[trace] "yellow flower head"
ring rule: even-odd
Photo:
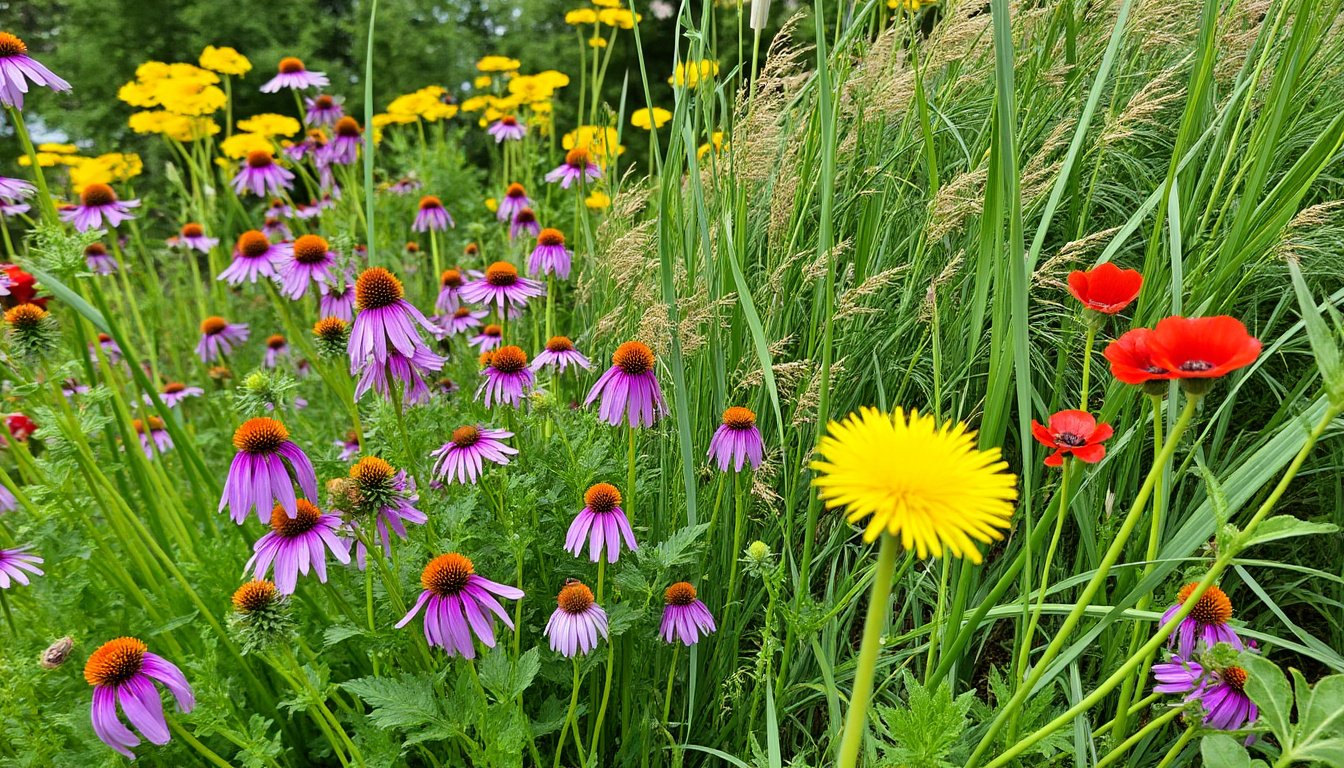
[[[533,76],[554,90],[568,86],[570,83],[570,77],[565,73],[552,69],[538,73]]]
[[[920,0],[887,0],[887,8],[894,10],[901,10],[911,14],[919,11],[925,3]]]
[[[636,110],[631,114],[631,124],[635,127],[647,130],[652,130],[656,128],[660,128],[671,119],[672,113],[666,109],[655,107]]]
[[[474,78],[473,85],[476,89],[489,89],[493,83],[493,77],[487,74],[483,74]]]
[[[478,70],[482,72],[508,72],[516,70],[520,67],[520,61],[503,56],[495,55],[488,55],[479,60],[476,65]]]
[[[36,153],[38,166],[44,168],[56,166],[65,163],[68,157],[59,154],[43,152]],[[30,167],[32,163],[31,158],[26,154],[18,156],[17,161],[18,165],[24,167]]]
[[[482,111],[494,103],[495,97],[488,95],[478,95],[467,98],[461,103],[460,108],[462,112],[478,112]]]
[[[62,155],[75,155],[79,151],[78,147],[72,144],[50,143],[41,143],[36,146],[37,151],[57,154]]]
[[[485,207],[492,213],[498,211],[498,200],[495,198],[485,198],[484,203]]]
[[[697,157],[702,158],[712,150],[717,154],[721,152],[726,145],[725,134],[721,131],[715,131],[711,136],[710,141],[700,146],[697,151]]]
[[[154,100],[168,111],[185,116],[198,116],[211,114],[224,107],[227,100],[224,91],[214,85],[206,83],[194,78],[168,78],[154,82]]]
[[[69,164],[70,181],[77,194],[90,184],[110,184],[127,180],[141,174],[143,170],[143,163],[137,154],[108,153],[94,158],[71,157]]]
[[[607,40],[598,34],[588,39],[588,44],[590,48],[607,48]]]
[[[598,24],[597,12],[591,8],[580,8],[569,11],[565,14],[565,23],[570,25],[577,26],[588,24]]]
[[[619,144],[619,132],[613,127],[586,125],[581,125],[573,131],[565,134],[562,138],[562,145],[565,150],[569,150],[579,147],[587,148],[601,162],[624,153],[626,148]]]
[[[387,112],[374,115],[372,121],[375,128],[382,128],[389,125],[400,124],[408,124],[416,122],[417,118],[416,114],[394,113]]]
[[[621,0],[591,0],[592,4],[601,8],[608,9],[618,8],[622,5]]]
[[[598,20],[603,24],[610,26],[628,30],[632,29],[636,23],[642,20],[642,16],[637,16],[627,9],[619,8],[605,8],[598,12]]]
[[[253,151],[274,152],[274,147],[271,139],[265,135],[254,133],[241,132],[230,136],[220,143],[220,151],[228,157],[236,159],[244,159]]]
[[[214,135],[221,129],[212,119],[197,117],[188,117],[160,110],[133,113],[128,120],[129,127],[138,134],[161,134],[176,141],[187,142]]]
[[[154,86],[137,80],[125,84],[118,90],[118,98],[131,106],[141,108],[148,108],[158,106]]]
[[[508,86],[509,93],[521,103],[532,103],[549,99],[554,94],[554,87],[546,80],[534,75],[521,75],[510,80]]]
[[[703,79],[708,79],[719,75],[719,66],[717,61],[707,59],[696,62],[683,62],[677,64],[672,77],[668,79],[669,84],[678,87],[694,87]]]
[[[237,76],[243,75],[252,69],[252,64],[248,59],[232,47],[222,46],[206,46],[199,58],[199,63],[202,68],[222,74]]]
[[[600,210],[608,208],[611,203],[611,198],[605,193],[599,190],[595,190],[589,194],[585,200],[585,205],[591,210]]]
[[[949,553],[978,564],[982,558],[976,542],[988,543],[1003,538],[1003,530],[1009,528],[1017,496],[1016,481],[997,449],[976,450],[973,433],[962,423],[937,425],[933,417],[899,409],[890,415],[866,407],[841,422],[832,421],[817,450],[820,457],[809,465],[820,474],[812,480],[827,508],[845,508],[851,524],[867,518],[863,539],[870,542],[882,534],[901,537],[901,544],[923,558]]]
[[[269,113],[262,113],[237,122],[237,128],[241,131],[258,134],[264,136],[281,136],[288,137],[296,135],[301,129],[300,123],[294,118],[284,115]]]

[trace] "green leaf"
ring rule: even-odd
[[[1334,336],[1326,324],[1303,276],[1297,258],[1288,258],[1287,263],[1311,348],[1331,402],[1338,406],[1344,403],[1344,367],[1341,363],[1340,352]]]
[[[1205,768],[1251,768],[1251,758],[1245,747],[1234,738],[1226,734],[1215,734],[1204,737],[1201,741],[1200,750]]]
[[[1278,666],[1255,653],[1247,651],[1241,654],[1241,665],[1247,672],[1245,691],[1259,708],[1259,717],[1272,731],[1281,745],[1288,751],[1292,743],[1293,729],[1291,718],[1293,696],[1287,680]]]
[[[373,709],[368,718],[376,727],[413,729],[429,725],[443,724],[433,677],[425,674],[404,674],[394,677],[368,677],[347,681],[340,686],[359,697]]]
[[[520,656],[516,663],[510,658],[508,652],[501,648],[496,648],[481,660],[479,673],[483,686],[497,697],[498,701],[509,701],[519,696],[529,687],[540,669],[539,651],[535,647]]]
[[[351,624],[337,624],[326,628],[323,634],[324,646],[329,648],[349,638],[363,635],[367,633],[367,630]]]
[[[1216,476],[1204,463],[1200,456],[1196,453],[1197,470],[1205,482],[1208,499],[1216,519],[1218,530],[1228,522],[1232,512],[1227,495]]]
[[[1272,541],[1300,536],[1335,533],[1339,531],[1338,527],[1332,524],[1309,522],[1287,515],[1275,515],[1264,520],[1256,529],[1254,535],[1241,544],[1243,548]]]
[[[966,731],[967,717],[975,697],[974,691],[968,691],[954,699],[950,688],[945,681],[932,688],[925,687],[907,671],[903,672],[907,700],[906,706],[901,708],[877,707],[876,712],[883,730],[894,745],[886,751],[883,762],[915,768],[953,768],[958,764],[950,760],[953,751]]]
[[[1344,765],[1344,675],[1333,675],[1322,679],[1310,687],[1301,673],[1294,669],[1291,671],[1296,689],[1299,720],[1296,727],[1293,755],[1298,759],[1319,761],[1328,765]]]

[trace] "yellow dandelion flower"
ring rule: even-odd
[[[662,127],[671,119],[672,113],[666,109],[656,107],[636,110],[631,114],[631,124],[635,127],[647,130],[651,130]]]
[[[983,559],[975,542],[988,543],[1003,538],[1002,530],[1009,528],[1017,496],[1016,479],[996,449],[976,450],[973,432],[961,423],[938,426],[932,416],[900,410],[888,415],[874,408],[865,408],[840,422],[832,421],[818,448],[819,459],[809,465],[820,474],[812,480],[827,508],[845,508],[851,524],[867,518],[863,539],[872,542],[882,534],[899,537],[903,548],[915,550],[918,557],[941,556],[944,551],[978,564]]]
[[[519,60],[497,55],[487,55],[479,60],[476,66],[479,71],[488,73],[491,72],[510,72],[518,69],[521,64]]]
[[[477,89],[489,89],[493,83],[493,77],[490,75],[479,75],[473,79],[473,86]]]
[[[206,46],[199,57],[199,63],[202,68],[226,75],[240,76],[245,74],[253,68],[251,62],[234,48],[226,46]]]
[[[237,128],[241,131],[267,136],[281,136],[288,137],[296,135],[301,129],[300,121],[288,116],[271,113],[262,113],[237,122]]]
[[[493,213],[498,210],[498,199],[491,197],[493,198],[487,198],[483,201],[485,206],[489,211]]]
[[[710,141],[700,146],[697,151],[697,157],[702,158],[712,150],[716,154],[720,154],[727,145],[724,133],[721,131],[715,131],[711,136]]]
[[[673,76],[669,78],[668,83],[676,87],[695,87],[701,80],[713,78],[719,74],[719,65],[717,61],[707,59],[696,62],[683,62],[676,65]]]
[[[597,12],[591,8],[579,8],[567,12],[564,17],[565,23],[574,26],[578,26],[588,24],[598,24]]]
[[[242,132],[234,134],[220,143],[220,151],[228,157],[236,159],[245,159],[252,151],[259,151],[274,152],[274,146],[270,138],[262,134]]]
[[[585,200],[585,205],[591,210],[602,210],[608,208],[611,203],[611,199],[609,195],[599,190],[595,190],[589,194]]]

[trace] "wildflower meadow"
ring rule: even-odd
[[[0,0],[0,613],[0,766],[333,767],[1133,768],[1344,767],[1344,0],[701,2],[598,0],[192,2]]]

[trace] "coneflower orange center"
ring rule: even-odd
[[[486,324],[482,331],[483,335],[494,338],[500,338],[502,335],[502,326],[495,324]]]
[[[457,428],[453,432],[450,439],[453,444],[461,448],[467,448],[472,446],[479,442],[481,438],[480,431],[476,426],[466,425]]]
[[[584,499],[586,507],[592,512],[598,514],[605,514],[611,512],[619,506],[622,500],[621,492],[614,486],[608,483],[599,483],[590,487],[585,493]]]
[[[401,282],[387,269],[380,267],[372,267],[364,271],[358,278],[355,285],[356,302],[360,310],[377,309],[389,306],[402,299],[404,292]]]
[[[390,482],[395,472],[392,466],[387,461],[375,456],[369,456],[361,459],[349,470],[349,476],[357,482],[363,489],[386,487]]]
[[[565,242],[564,235],[560,230],[552,228],[543,228],[539,234],[537,242],[539,246],[563,246]]]
[[[297,499],[296,504],[296,516],[291,519],[283,506],[278,504],[273,508],[270,524],[275,533],[286,538],[297,537],[311,530],[318,522],[321,516],[320,510],[310,502],[305,499]]]
[[[100,242],[95,242],[88,245],[85,249],[85,255],[99,257],[107,255],[107,248]]]
[[[186,387],[182,382],[170,382],[165,384],[162,390],[163,394],[173,394],[184,391]]]
[[[0,32],[0,57],[9,57],[25,55],[27,51],[26,45],[19,37],[7,32]]]
[[[241,234],[236,242],[236,249],[244,258],[258,258],[267,254],[271,247],[269,240],[265,234],[256,230],[249,230]]]
[[[405,246],[405,250],[409,253],[415,253],[419,251],[419,247],[417,242],[412,241],[408,241]]]
[[[43,308],[31,303],[24,303],[9,309],[5,314],[5,319],[8,324],[18,329],[27,330],[34,328],[46,317],[47,313]]]
[[[506,126],[512,127],[518,125],[518,121],[515,117],[510,115],[511,116],[505,116],[501,118],[501,123]]]
[[[578,581],[571,581],[564,586],[557,597],[557,605],[567,613],[574,614],[582,613],[592,606],[594,602],[594,597],[590,588]]]
[[[454,318],[459,319],[467,317],[471,311],[468,307],[460,307],[454,311]]]
[[[1203,625],[1219,625],[1226,624],[1232,616],[1233,608],[1229,598],[1217,585],[1211,585],[1199,598],[1188,617]],[[1183,604],[1195,590],[1198,585],[1191,583],[1182,588],[1178,595],[1178,602]]]
[[[121,637],[109,641],[98,648],[91,654],[85,666],[84,675],[89,684],[95,686],[112,686],[129,681],[141,671],[147,647],[142,641],[131,637]]]
[[[586,168],[591,162],[591,154],[586,147],[579,146],[572,149],[567,152],[565,160],[566,164],[573,168]]]
[[[237,450],[255,454],[270,454],[276,452],[289,438],[287,430],[281,422],[268,417],[257,417],[248,420],[238,427],[233,436],[233,444]]]
[[[436,557],[427,564],[422,573],[421,582],[425,589],[441,597],[445,597],[458,594],[464,590],[469,582],[469,578],[474,572],[474,566],[470,559],[458,553],[448,553]]]
[[[1238,666],[1230,666],[1222,670],[1221,675],[1221,679],[1234,689],[1238,691],[1243,691],[1248,675],[1244,669]]]
[[[284,57],[279,61],[278,68],[279,72],[285,74],[293,74],[305,71],[305,65],[301,59],[294,57]]]
[[[142,434],[146,431],[146,425],[149,431],[160,431],[164,429],[164,423],[160,417],[152,416],[145,420],[137,419],[132,419],[132,427],[135,432]]]
[[[629,341],[620,345],[614,353],[612,359],[614,365],[622,370],[625,374],[633,376],[645,374],[653,369],[655,361],[654,353],[647,345],[637,341]]]
[[[419,202],[419,210],[439,209],[443,207],[442,201],[439,197],[431,195],[426,195],[421,198]]]
[[[470,256],[476,255],[479,251],[479,247],[474,243],[468,243],[464,248],[464,254]]]
[[[314,103],[316,108],[326,110],[334,106],[334,100],[331,96],[324,94],[315,97]]]
[[[317,235],[305,234],[295,240],[293,246],[294,259],[302,264],[310,265],[324,262],[330,249],[328,241]]]
[[[227,322],[224,318],[217,316],[210,316],[203,320],[200,326],[201,332],[206,335],[213,335],[223,332],[227,326]]]
[[[267,150],[254,150],[249,152],[246,158],[247,165],[251,168],[258,169],[267,167],[273,165],[274,160],[271,152]]]
[[[280,334],[275,334],[268,337],[266,341],[266,346],[270,349],[274,350],[282,348],[286,345],[286,338]]]
[[[117,198],[115,193],[109,185],[101,183],[91,183],[84,187],[80,195],[81,203],[87,207],[106,205],[115,202]]]
[[[335,135],[349,138],[360,136],[362,131],[357,121],[353,117],[346,116],[339,119],[336,123],[333,128]]]
[[[325,339],[337,339],[344,335],[347,326],[345,321],[336,317],[327,317],[318,321],[315,325],[313,331],[316,336]]]
[[[524,207],[515,214],[514,223],[521,224],[532,224],[537,221],[535,212],[529,207]]]
[[[459,287],[463,284],[463,280],[460,271],[456,269],[447,269],[442,272],[441,277],[441,286],[448,287]]]
[[[725,410],[722,418],[723,424],[734,430],[744,430],[749,429],[755,425],[756,416],[753,411],[747,408],[738,406],[733,406]]]
[[[527,355],[520,347],[513,345],[507,345],[496,350],[491,360],[491,366],[500,373],[507,374],[515,374],[525,369],[528,363]]]
[[[492,286],[505,287],[513,285],[518,281],[518,274],[517,270],[513,265],[506,262],[499,261],[492,264],[486,269],[485,275],[486,281]]]
[[[236,611],[240,613],[251,613],[269,608],[276,601],[278,594],[275,586],[272,582],[264,580],[254,580],[240,586],[232,596],[232,603]]]
[[[546,344],[546,350],[557,353],[573,351],[575,347],[572,341],[567,336],[554,336],[549,339]]]
[[[673,584],[666,589],[665,594],[665,603],[669,605],[684,606],[689,605],[695,601],[697,597],[697,592],[693,585],[688,582],[679,582]]]
[[[506,197],[511,198],[518,198],[525,197],[526,195],[525,189],[522,184],[515,182],[509,185],[506,191]]]
[[[180,230],[180,235],[183,237],[195,238],[200,237],[204,234],[203,228],[199,223],[186,223]]]

